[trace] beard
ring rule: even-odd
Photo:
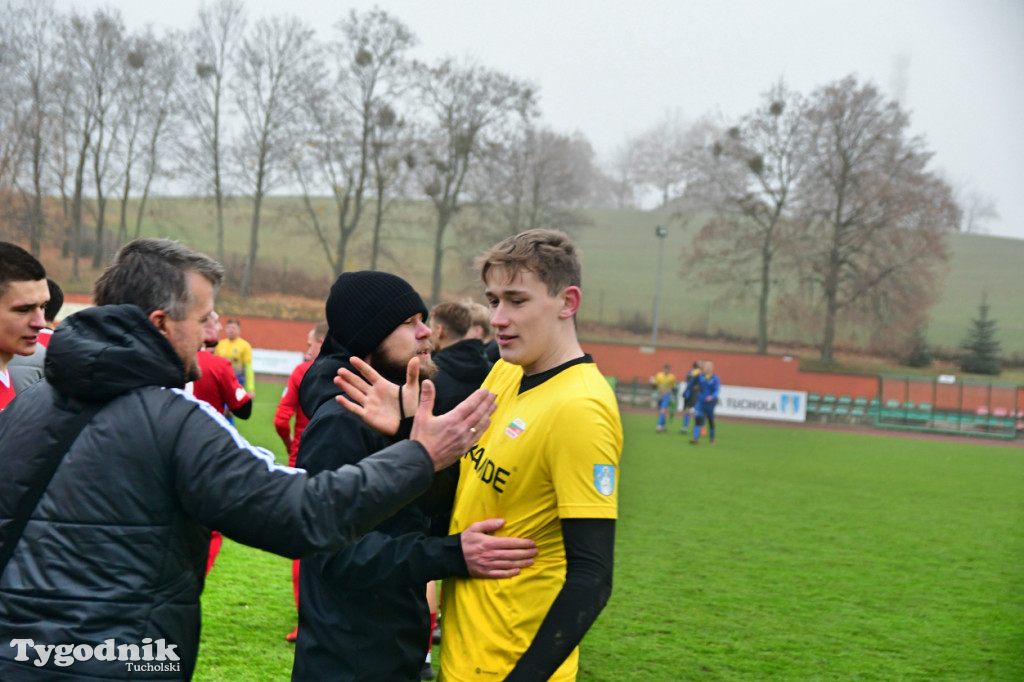
[[[383,346],[379,346],[370,354],[369,363],[373,369],[390,382],[400,385],[405,385],[408,359],[404,361],[391,357]],[[437,369],[432,360],[428,358],[421,358],[419,370],[419,380],[432,379],[436,373]]]

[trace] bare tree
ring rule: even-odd
[[[10,9],[10,41],[4,52],[11,57],[12,71],[2,79],[12,86],[13,92],[6,93],[5,98],[14,108],[16,118],[20,120],[16,133],[11,137],[20,141],[26,162],[20,167],[28,172],[11,174],[25,204],[31,252],[38,257],[45,234],[45,219],[43,209],[43,198],[47,191],[47,160],[55,115],[55,95],[57,87],[60,59],[57,51],[60,26],[60,18],[52,2],[44,0],[37,3],[26,3],[16,10]]]
[[[1000,216],[995,199],[988,195],[977,190],[967,190],[959,189],[955,192],[957,203],[961,207],[962,215],[960,230],[965,233],[972,234],[983,234],[987,232],[987,223],[994,220],[998,220]]]
[[[146,205],[154,179],[167,171],[163,162],[164,153],[175,133],[181,131],[180,101],[177,96],[183,56],[177,47],[182,41],[176,33],[169,33],[166,37],[154,43],[146,67],[149,72],[149,95],[144,113],[142,132],[144,145],[140,158],[143,175],[143,189],[137,209],[134,230],[134,238],[139,238]]]
[[[717,134],[709,145],[699,135],[691,134],[695,144],[690,145],[689,181],[685,197],[714,211],[714,216],[703,225],[692,248],[688,247],[684,260],[684,270],[690,275],[712,283],[723,284],[728,295],[744,295],[754,290],[758,303],[757,330],[757,353],[767,352],[769,307],[775,275],[773,271],[777,256],[791,245],[794,233],[793,208],[795,189],[801,181],[806,162],[806,135],[808,127],[803,99],[780,81],[763,94],[761,105],[737,125]],[[709,123],[694,128],[711,132],[715,128]]]
[[[377,270],[383,244],[382,235],[385,216],[390,206],[398,196],[404,196],[406,181],[415,167],[416,162],[413,151],[416,137],[414,128],[406,120],[400,119],[390,107],[384,106],[378,113],[378,119],[371,133],[370,154],[372,163],[375,206],[370,269]]]
[[[0,226],[14,218],[14,195],[12,190],[16,182],[22,154],[25,146],[21,131],[23,115],[24,88],[18,77],[20,69],[21,53],[18,37],[21,31],[20,24],[24,17],[10,4],[0,5]]]
[[[243,41],[238,55],[237,66],[238,79],[233,85],[234,99],[241,116],[241,130],[234,149],[241,176],[250,189],[253,202],[249,244],[239,295],[246,297],[252,292],[254,270],[258,253],[262,205],[266,195],[285,180],[300,141],[299,131],[302,124],[304,95],[317,84],[319,73],[318,47],[313,39],[313,31],[296,18],[273,17],[259,20]]]
[[[608,178],[608,188],[614,207],[619,209],[632,208],[636,207],[638,191],[643,183],[640,179],[640,149],[636,138],[630,138],[625,140],[617,147],[612,156]]]
[[[685,183],[687,167],[684,159],[688,146],[688,132],[690,127],[677,110],[665,114],[660,121],[636,138],[633,144],[634,161],[638,179],[656,190],[660,195],[662,204],[667,204],[671,198],[681,193]]]
[[[118,247],[128,239],[128,203],[134,186],[135,170],[141,170],[143,177],[143,194],[138,208],[134,232],[135,237],[139,236],[142,216],[152,181],[160,167],[158,152],[172,116],[175,87],[181,60],[176,47],[177,39],[161,40],[148,30],[129,39],[124,64],[125,71],[121,102],[123,133],[118,152],[120,166],[121,196],[117,240]]]
[[[432,200],[436,213],[431,302],[439,300],[442,285],[446,230],[462,204],[462,194],[469,173],[479,158],[489,147],[490,140],[504,126],[527,119],[535,114],[534,92],[530,86],[499,72],[472,65],[463,66],[447,59],[433,68],[423,69],[420,82],[427,113],[430,119],[423,151],[425,162],[419,166],[420,180],[424,191]]]
[[[810,98],[808,113],[810,128],[806,182],[800,189],[803,251],[798,259],[806,286],[822,303],[824,314],[821,356],[825,362],[832,362],[839,313],[873,312],[895,319],[926,309],[935,290],[934,282],[936,266],[948,257],[945,234],[957,227],[960,217],[949,186],[927,169],[932,154],[926,150],[922,138],[907,138],[908,117],[895,102],[886,101],[873,84],[861,84],[852,76],[817,89]]]
[[[527,122],[506,138],[492,143],[488,153],[482,157],[482,200],[493,205],[505,236],[534,228],[565,229],[585,222],[584,216],[575,210],[589,198],[595,172],[593,164],[594,153],[588,141],[580,135],[569,136],[544,128],[538,128]]]
[[[99,192],[97,203],[102,214],[102,182],[105,171],[103,154],[108,140],[96,141],[97,132],[111,123],[106,118],[112,105],[117,88],[123,33],[123,25],[119,14],[100,10],[90,18],[74,13],[67,22],[62,40],[63,55],[76,77],[65,82],[72,88],[68,112],[74,119],[69,131],[76,140],[76,158],[74,176],[74,190],[71,207],[72,213],[70,242],[73,261],[72,278],[77,280],[79,276],[83,199],[87,163],[92,155],[94,180]],[[102,218],[99,217],[96,250],[102,252]]]
[[[19,131],[20,126],[19,105],[21,97],[17,76],[19,69],[20,54],[18,48],[17,37],[20,31],[20,18],[12,5],[6,3],[0,6],[0,229],[4,228],[12,217],[14,200],[12,190],[15,171],[24,144]]]
[[[104,261],[104,243],[108,189],[113,191],[117,176],[122,170],[118,153],[126,125],[124,92],[130,70],[124,26],[119,13],[108,15],[98,22],[98,37],[94,57],[96,66],[95,77],[90,83],[96,105],[96,127],[91,149],[92,163],[92,176],[96,198],[96,233],[92,264],[92,268],[100,268]]]
[[[226,190],[226,135],[228,82],[232,79],[231,69],[245,26],[244,6],[242,0],[215,0],[212,5],[204,5],[200,8],[196,22],[186,37],[190,61],[185,64],[190,76],[179,79],[181,90],[178,102],[189,133],[182,138],[179,150],[182,163],[194,177],[198,178],[202,191],[212,193],[216,212],[217,256],[220,262],[225,262],[224,239],[224,205]]]
[[[339,35],[329,46],[330,53],[336,58],[331,76],[313,79],[326,84],[308,89],[303,100],[310,125],[307,152],[295,170],[301,185],[308,218],[336,276],[345,270],[349,244],[362,219],[367,192],[377,186],[379,227],[384,197],[393,169],[385,159],[385,153],[393,156],[402,151],[384,148],[403,139],[395,134],[403,124],[395,111],[396,101],[407,83],[408,67],[404,54],[415,44],[415,37],[406,25],[379,9],[361,14],[352,11],[347,19],[336,24]],[[322,220],[310,195],[317,189],[328,190],[334,202],[333,226]]]
[[[126,38],[125,56],[123,64],[123,86],[120,91],[120,118],[123,128],[123,137],[118,140],[119,146],[120,181],[121,189],[118,229],[115,248],[127,241],[127,208],[132,188],[133,172],[143,153],[145,133],[144,128],[147,119],[152,76],[152,56],[156,40],[150,29],[143,33]]]
[[[75,89],[72,85],[74,74],[67,64],[62,62],[61,66],[55,75],[54,96],[54,105],[55,117],[47,145],[50,151],[47,156],[47,170],[52,186],[56,187],[61,199],[61,224],[64,237],[62,254],[66,259],[70,254],[71,243],[69,237],[72,231],[73,178],[76,159],[77,141],[74,132],[76,126]],[[62,32],[66,30],[66,22],[61,21]],[[60,50],[65,45],[62,40]]]

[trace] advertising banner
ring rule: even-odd
[[[728,385],[722,385],[720,389],[719,400],[715,410],[716,416],[732,416],[800,422],[806,421],[806,409],[807,393],[803,391],[789,391]]]
[[[257,374],[267,374],[288,376],[296,366],[303,361],[303,353],[294,351],[281,351],[261,349],[253,349],[253,371]]]

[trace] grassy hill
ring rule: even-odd
[[[722,335],[751,338],[757,333],[755,299],[721,301],[714,287],[681,277],[681,255],[695,237],[697,220],[685,227],[672,220],[669,211],[588,210],[587,223],[571,230],[584,255],[585,300],[580,314],[583,321],[614,325],[631,322],[648,336],[653,317],[659,242],[653,231],[658,224],[669,227],[664,247],[659,330],[667,335],[671,331],[694,335]],[[930,343],[952,351],[963,338],[985,291],[1004,354],[1024,354],[1024,316],[1019,315],[1021,293],[1024,289],[1024,240],[957,234],[950,237],[952,257],[947,265],[938,303],[931,309],[928,336]],[[304,208],[296,198],[274,197],[266,202],[260,236],[259,262],[266,268],[319,279],[309,295],[325,294],[331,275],[322,247],[305,224]],[[397,205],[386,219],[384,252],[380,267],[404,275],[423,293],[429,292],[434,215],[425,204],[411,202]],[[210,200],[187,198],[151,198],[142,234],[178,239],[206,252],[216,254],[214,207]],[[480,294],[471,265],[473,258],[487,241],[472,210],[466,209],[448,231],[444,297]],[[241,258],[248,248],[251,205],[247,199],[232,199],[227,208],[226,260],[240,272]],[[368,220],[354,235],[345,267],[352,269],[366,268],[370,262],[370,225]],[[792,329],[775,317],[769,329],[774,341],[816,344],[818,329]],[[857,343],[858,330],[840,322],[840,342]],[[316,206],[323,221],[332,215],[330,199],[322,199]]]

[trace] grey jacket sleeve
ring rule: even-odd
[[[38,344],[33,354],[29,356],[23,356],[15,355],[8,365],[13,387],[16,394],[20,394],[28,387],[44,378],[44,366],[46,349],[42,344]]]
[[[179,500],[189,514],[203,524],[241,543],[293,558],[320,551],[340,549],[424,492],[433,479],[433,464],[425,449],[415,441],[401,441],[359,462],[313,476],[274,462],[273,453],[251,445],[218,414],[200,403],[189,402],[190,411],[169,453]]]

